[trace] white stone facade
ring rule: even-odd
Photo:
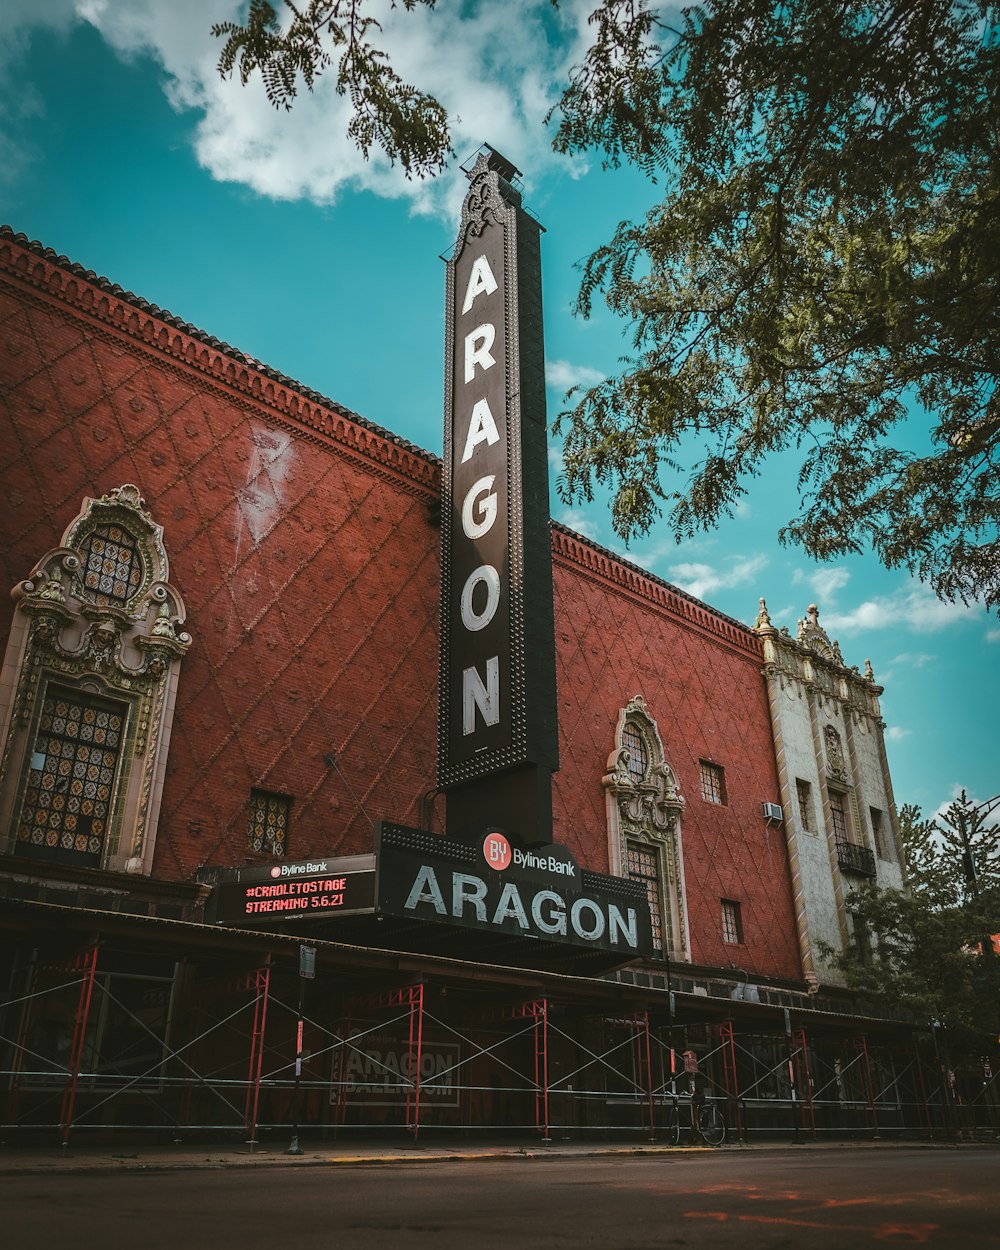
[[[878,696],[883,692],[866,660],[864,672],[845,665],[838,643],[820,627],[817,606],[811,605],[794,638],[786,628],[774,628],[762,598],[756,628],[764,644],[764,672],[768,690],[792,880],[797,929],[805,977],[815,986],[842,984],[841,975],[821,956],[821,942],[839,951],[851,940],[866,941],[864,933],[856,933],[846,901],[854,884],[871,879],[882,887],[902,888],[904,881],[898,823],[887,762]]]

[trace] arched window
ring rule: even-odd
[[[9,831],[0,841],[0,850],[29,858],[122,871],[149,872],[180,662],[192,639],[183,629],[184,605],[169,580],[161,527],[154,524],[135,485],[124,485],[98,499],[87,499],[57,548],[48,552],[13,592],[16,605],[0,686],[12,696],[0,713],[3,750],[0,772],[0,828]]]
[[[609,860],[612,873],[644,882],[649,899],[654,949],[665,958],[690,959],[690,945],[686,912],[680,819],[684,806],[675,775],[666,762],[658,729],[640,694],[635,696],[621,711],[616,732],[616,745],[608,760],[608,774],[603,778],[608,808]]]

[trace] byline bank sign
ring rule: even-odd
[[[641,883],[582,870],[566,848],[558,844],[528,848],[515,846],[503,831],[490,831],[479,847],[383,822],[378,829],[378,910],[383,914],[503,934],[530,937],[616,954],[624,962],[653,953],[648,898]]]

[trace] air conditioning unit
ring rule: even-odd
[[[762,815],[767,822],[780,823],[783,821],[783,812],[782,808],[779,804],[766,802],[762,804]]]

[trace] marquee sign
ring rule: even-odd
[[[377,828],[377,909],[382,915],[472,929],[485,933],[532,938],[618,955],[623,963],[653,955],[648,895],[640,882],[581,870],[568,849],[559,845],[521,847],[500,831],[488,831],[480,846],[445,838],[382,821]]]
[[[327,919],[337,915],[371,912],[374,908],[375,888],[374,856],[365,855],[308,861],[284,862],[259,867],[230,870],[218,884],[214,893],[216,920],[221,923],[252,926],[294,918]]]
[[[558,765],[555,720],[554,642],[548,497],[538,224],[520,208],[520,196],[508,182],[517,171],[490,149],[472,169],[458,240],[447,270],[446,405],[442,524],[442,617],[440,665],[439,786],[446,790],[517,768],[540,769],[545,783]],[[544,828],[520,830],[528,837],[552,835]],[[527,790],[540,793],[536,777],[527,779]]]
[[[375,826],[375,854],[334,857],[213,871],[215,887],[208,914],[217,923],[257,929],[301,923],[327,936],[336,936],[336,928],[321,924],[349,916],[393,919],[491,934],[499,938],[535,938],[547,945],[566,945],[612,956],[622,964],[653,955],[648,895],[642,883],[583,870],[567,848],[555,843],[528,845],[504,831],[492,828],[475,844],[384,821]],[[379,926],[383,941],[395,941],[387,926]],[[531,955],[521,955],[519,961],[531,965]]]

